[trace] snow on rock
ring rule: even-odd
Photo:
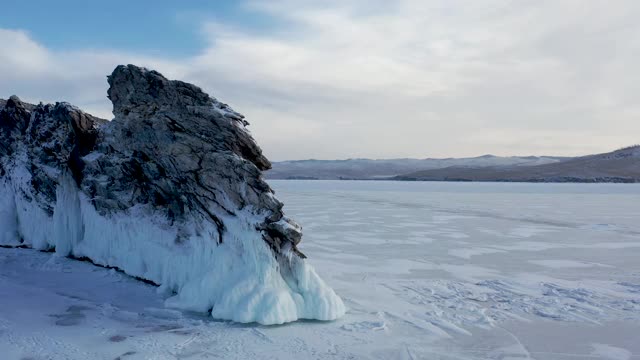
[[[165,303],[168,307],[212,313],[214,318],[265,324],[279,324],[300,319],[332,320],[344,314],[345,308],[341,300],[304,260],[305,256],[296,248],[302,237],[301,227],[282,213],[282,204],[262,177],[261,171],[271,166],[246,128],[244,117],[191,84],[166,79],[160,73],[131,65],[121,65],[108,77],[115,118],[109,122],[92,116],[67,103],[30,105],[13,96],[0,106],[0,245],[30,247],[42,250],[54,250],[58,255],[86,258],[97,264],[120,268],[128,274],[159,284],[162,291],[172,295]]]

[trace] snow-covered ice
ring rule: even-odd
[[[640,187],[636,185],[596,184],[537,184],[425,183],[337,181],[271,181],[287,212],[303,226],[305,237],[301,247],[313,267],[344,300],[348,310],[344,317],[332,322],[301,321],[276,327],[216,321],[201,314],[164,308],[166,293],[114,270],[29,249],[0,249],[0,359],[203,359],[212,358],[465,359],[640,359]],[[12,230],[3,229],[2,236],[9,237]]]

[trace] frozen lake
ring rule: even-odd
[[[204,316],[164,309],[155,288],[111,270],[26,249],[0,249],[0,359],[207,359],[212,358],[473,359],[640,359],[640,185],[614,184],[528,184],[325,181],[270,181],[288,214],[303,226],[305,234],[301,248],[320,275],[341,295],[349,309],[345,317],[335,322],[302,322],[272,327],[216,322]]]

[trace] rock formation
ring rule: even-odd
[[[108,121],[94,117],[67,103],[30,105],[13,96],[0,104],[0,244],[56,251],[61,255],[87,258],[100,265],[117,267],[129,274],[152,281],[169,294],[167,306],[199,311],[210,311],[214,317],[244,322],[256,321],[265,324],[283,323],[301,318],[332,320],[345,312],[342,302],[303,260],[305,256],[296,248],[302,237],[301,227],[282,213],[283,206],[260,174],[272,166],[245,127],[249,124],[243,116],[191,84],[166,79],[160,73],[131,65],[120,65],[108,78],[108,96],[113,104],[114,120]]]

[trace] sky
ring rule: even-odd
[[[116,65],[131,63],[160,71],[169,78],[192,82],[247,117],[253,135],[271,160],[309,159],[461,157],[483,155],[555,155],[570,156],[609,151],[640,141],[640,0],[375,0],[167,1],[15,1],[0,10],[0,99],[15,94],[29,103],[67,101],[96,116],[112,119],[111,105],[106,97],[107,77]]]

